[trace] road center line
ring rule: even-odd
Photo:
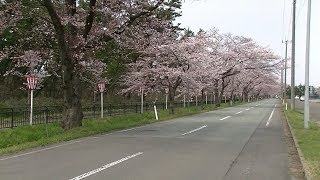
[[[272,111],[266,124],[267,128],[268,127],[272,119],[272,117],[274,113],[276,106],[276,104]]]
[[[240,111],[235,114],[239,114],[243,112],[244,111]]]
[[[248,109],[244,109],[247,111],[251,109],[252,108],[246,108]]]
[[[200,130],[207,127],[207,125],[205,125],[201,127],[190,131],[182,134],[182,136],[187,135]]]
[[[226,117],[225,117],[219,120],[221,121],[231,117],[232,116],[228,116]]]
[[[118,164],[122,162],[126,161],[135,157],[143,154],[143,152],[138,152],[138,153],[131,155],[121,159],[105,165],[93,170],[83,174],[79,176],[75,177],[71,179],[68,180],[80,180],[92,175],[109,168]]]

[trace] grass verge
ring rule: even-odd
[[[302,112],[287,110],[289,111],[285,111],[286,114],[293,131],[293,133],[296,139],[302,153],[306,162],[305,163],[307,167],[305,167],[308,174],[309,173],[312,177],[312,179],[320,179],[320,125],[312,121],[310,123],[310,128],[308,129],[304,129],[303,114]]]
[[[156,122],[155,117],[153,112],[148,112],[141,114],[131,114],[119,116],[112,117],[108,119],[99,120],[95,119],[83,120],[83,126],[68,131],[64,131],[58,123],[43,125],[25,126],[19,127],[12,129],[4,129],[0,130],[0,155],[10,154],[13,153],[32,148],[39,147],[51,144],[67,141],[78,138],[90,136],[91,135],[108,133],[108,132],[139,126]],[[186,108],[179,108],[175,109],[175,114],[171,114],[167,111],[160,110],[158,113],[159,121],[163,121],[179,117],[187,116],[200,113],[223,108],[230,106],[227,104],[221,104],[221,107],[217,108],[212,105],[206,105],[202,108],[201,106]],[[238,105],[241,103],[237,103],[234,105]]]

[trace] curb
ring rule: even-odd
[[[312,180],[312,176],[311,176],[309,171],[306,171],[307,167],[306,161],[301,150],[297,140],[294,133],[292,126],[290,124],[287,116],[284,109],[283,108],[283,112],[285,116],[287,124],[288,124],[290,132],[293,138],[296,149],[297,149],[298,155],[300,159],[302,166],[303,172],[304,170],[304,175],[306,179],[307,180]]]

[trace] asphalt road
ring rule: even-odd
[[[309,101],[310,109],[310,118],[316,121],[320,121],[320,103],[316,103],[316,102]],[[296,108],[302,111],[304,110],[304,101],[302,101],[296,100]],[[290,109],[290,105],[288,105],[289,107]]]
[[[0,179],[9,180],[40,180],[47,179],[58,180],[79,179],[98,180],[165,180],[228,180],[232,179],[239,180],[243,179],[250,180],[291,180],[288,170],[289,158],[285,141],[282,137],[283,134],[280,109],[275,107],[277,100],[265,100],[258,102],[219,110],[188,117],[180,118],[171,121],[161,122],[136,128],[104,135],[85,138],[18,154],[6,157],[0,157]]]

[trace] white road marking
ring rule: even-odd
[[[225,117],[219,120],[221,121],[231,117],[232,116],[228,116],[226,117]]]
[[[272,117],[274,113],[276,106],[276,104],[272,111],[266,124],[267,128],[268,127],[272,119]]]
[[[80,180],[92,175],[109,168],[118,164],[122,162],[126,161],[135,157],[143,154],[143,152],[138,152],[138,153],[131,155],[121,159],[105,165],[93,170],[76,177],[75,177],[71,179],[68,180]]]
[[[258,104],[257,104],[256,107],[260,105]]]
[[[136,128],[131,128],[119,131],[117,132],[124,132],[137,129],[139,127],[134,127]]]
[[[182,136],[187,135],[200,130],[207,127],[207,125],[205,125],[201,127],[188,132],[182,134]]]
[[[247,111],[251,109],[252,108],[246,108],[248,109],[244,109]]]
[[[244,111],[240,111],[235,114],[239,114],[243,112]]]
[[[53,149],[64,146],[73,144],[81,142],[80,140],[78,141],[74,141],[69,143],[61,144],[62,145],[53,146],[46,148],[34,151],[33,151],[26,153],[20,154],[13,156],[8,157],[0,159],[0,161],[11,159],[16,158],[23,156],[32,154],[48,150]]]

